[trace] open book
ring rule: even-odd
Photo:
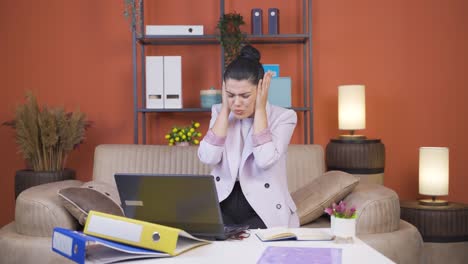
[[[324,230],[313,228],[295,228],[279,227],[276,227],[257,231],[256,234],[259,239],[263,241],[268,241],[291,240],[305,240],[314,241],[333,240],[334,236],[331,233]]]

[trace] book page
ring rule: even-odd
[[[276,227],[263,230],[258,230],[256,234],[262,241],[269,241],[287,239],[291,238],[295,238],[298,240],[333,240],[334,236],[330,233],[323,230],[318,229],[314,228],[293,228],[279,227]]]
[[[292,230],[286,227],[274,227],[272,228],[264,229],[256,231],[256,235],[262,240],[265,241],[272,240],[285,239],[295,237],[294,233],[289,230]]]
[[[329,232],[315,228],[290,228],[289,230],[290,232],[295,234],[297,238],[297,240],[333,240],[334,236]]]
[[[176,255],[182,253],[195,247],[196,247],[210,243],[212,242],[207,240],[197,238],[184,231],[180,231],[176,246],[175,253]]]
[[[165,253],[155,251],[151,252],[147,251],[146,253],[141,252],[123,251],[119,248],[109,247],[105,245],[97,243],[88,243],[86,247],[86,263],[99,263],[101,264],[133,259],[152,258],[166,257],[170,257],[170,255]]]

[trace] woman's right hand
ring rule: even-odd
[[[228,120],[230,112],[227,93],[225,87],[225,83],[223,80],[222,93],[222,103],[221,110],[217,115],[216,119],[211,129],[214,134],[220,137],[226,137],[227,133],[228,125]]]
[[[225,82],[223,80],[222,91],[222,107],[221,112],[229,116],[230,110],[228,102],[228,98],[225,86]]]

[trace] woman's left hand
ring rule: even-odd
[[[256,105],[256,111],[259,110],[264,110],[266,109],[266,105],[268,98],[268,93],[271,79],[274,73],[269,71],[264,74],[264,78],[260,80],[259,81],[257,88]]]

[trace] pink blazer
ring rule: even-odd
[[[210,123],[210,129],[200,143],[198,154],[200,161],[213,166],[212,174],[215,178],[219,202],[225,200],[232,191],[239,170],[239,179],[244,195],[252,207],[263,221],[267,227],[281,226],[298,227],[299,223],[295,205],[288,190],[286,170],[286,154],[288,145],[297,122],[297,117],[295,111],[267,104],[267,109],[268,128],[256,135],[252,135],[254,129],[251,129],[244,143],[243,150],[241,144],[241,123],[230,114],[227,137],[223,138],[216,136],[211,130],[222,105],[213,105],[212,110],[212,115]]]

